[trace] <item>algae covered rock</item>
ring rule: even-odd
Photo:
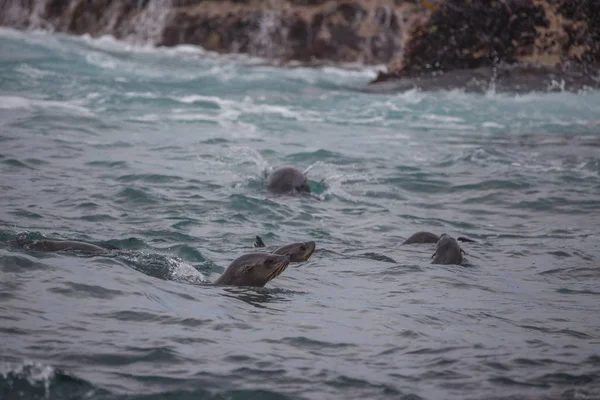
[[[424,24],[416,26],[405,46],[402,63],[388,66],[388,71],[380,74],[377,81],[441,73],[462,69],[471,69],[495,66],[501,64],[526,64],[538,66],[542,72],[549,68],[564,72],[571,62],[591,73],[597,70],[600,59],[600,0],[509,0],[498,1],[484,0],[445,0],[430,16]]]

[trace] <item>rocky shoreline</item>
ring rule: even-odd
[[[377,91],[398,91],[417,86],[425,89],[462,87],[470,89],[492,85],[509,90],[555,88],[566,90],[599,86],[600,56],[600,0],[428,0],[224,0],[0,0],[0,25],[21,29],[41,29],[72,34],[109,35],[125,41],[163,46],[190,44],[221,53],[243,53],[264,58],[283,65],[300,62],[308,65],[354,63],[386,66],[368,90]]]
[[[533,90],[579,90],[586,87],[599,87],[600,55],[600,0],[515,0],[493,1],[477,0],[445,0],[424,24],[416,26],[407,42],[401,63],[388,67],[387,71],[380,73],[374,83],[393,81],[397,91],[407,80],[432,88],[456,86],[474,89],[494,85],[496,89],[512,91]]]
[[[457,69],[445,72],[439,72],[414,76],[408,75],[391,77],[380,81],[375,80],[360,91],[374,93],[391,93],[402,92],[413,89],[428,90],[448,90],[459,89],[468,92],[483,93],[491,91],[495,92],[524,93],[535,91],[544,92],[560,92],[565,91],[576,92],[600,88],[600,80],[597,75],[591,74],[581,66],[573,65],[569,68],[555,67],[547,67],[534,64],[518,63],[512,64],[500,63],[494,66],[488,66],[466,69]]]

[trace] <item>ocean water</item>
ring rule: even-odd
[[[395,94],[370,94],[361,90],[378,68],[282,68],[242,56],[220,56],[187,46],[165,49],[131,46],[106,38],[94,39],[0,29],[0,399],[600,399],[600,92],[515,94],[411,91]],[[294,264],[263,288],[209,286],[237,256],[252,251],[256,234],[270,246],[314,239],[318,248],[307,263]],[[473,238],[478,242],[462,244],[468,261],[462,266],[430,265],[434,245],[401,245],[410,234],[423,230]],[[113,245],[122,248],[105,255],[29,252],[15,245],[15,239],[44,237]],[[283,164],[309,171],[311,196],[272,196],[265,191],[265,172]]]

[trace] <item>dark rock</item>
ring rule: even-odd
[[[551,92],[571,91],[575,92],[590,89],[600,89],[600,79],[596,76],[589,74],[582,65],[568,65],[557,67],[551,67],[529,64],[507,64],[501,63],[493,67],[487,66],[470,69],[459,69],[416,76],[397,76],[393,79],[387,79],[367,85],[362,91],[372,93],[397,93],[417,88],[423,90],[444,90],[461,89],[467,92],[484,93],[492,90],[496,92],[527,93],[532,91]]]
[[[399,65],[390,65],[387,72],[380,74],[375,82],[410,77],[424,77],[454,70],[492,67],[500,63],[509,64],[530,64],[562,70],[570,63],[577,63],[589,75],[597,74],[600,40],[600,0],[507,0],[501,1],[479,0],[466,1],[458,0],[447,0],[433,13],[426,23],[417,27],[406,44],[404,57]]]
[[[184,43],[199,45],[210,50],[222,52],[241,52],[284,61],[293,60],[307,61],[324,60],[339,62],[387,63],[399,53],[402,46],[403,28],[399,15],[403,9],[410,11],[405,4],[397,7],[393,2],[383,2],[376,6],[369,2],[350,0],[344,2],[322,1],[303,1],[291,0],[277,2],[277,7],[251,1],[247,4],[207,1],[197,3],[192,7],[181,7],[173,9],[167,18],[159,45],[170,46]]]

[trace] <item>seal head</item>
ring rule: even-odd
[[[213,284],[218,285],[247,286],[259,287],[263,287],[265,284],[279,275],[286,269],[290,262],[290,260],[287,256],[274,254],[262,253],[249,253],[239,257],[232,262],[225,271]]]
[[[403,242],[403,244],[414,244],[433,243],[437,243],[440,238],[439,236],[433,233],[424,231],[420,231],[415,233]],[[476,243],[475,240],[464,237],[457,237],[456,241],[465,242],[469,242]]]
[[[288,257],[291,262],[302,262],[306,261],[310,258],[316,248],[316,244],[313,240],[308,242],[294,243],[283,246],[274,251],[273,254],[283,255]]]
[[[435,252],[432,256],[433,259],[432,264],[454,264],[458,265],[462,263],[463,259],[462,255],[463,251],[456,240],[452,237],[444,233],[440,237],[437,243]]]
[[[268,176],[266,184],[269,191],[280,194],[299,192],[306,192],[310,193],[310,189],[308,185],[308,179],[303,173],[292,167],[284,167],[274,171]]]
[[[313,241],[306,242],[299,242],[286,245],[276,248],[270,246],[267,250],[275,254],[284,255],[290,258],[290,262],[303,262],[308,260],[313,253],[316,247],[316,243]],[[255,236],[254,248],[267,248],[264,242],[259,236]]]
[[[439,239],[439,236],[429,232],[421,231],[415,233],[403,242],[403,244],[412,244],[433,243],[437,243]]]

